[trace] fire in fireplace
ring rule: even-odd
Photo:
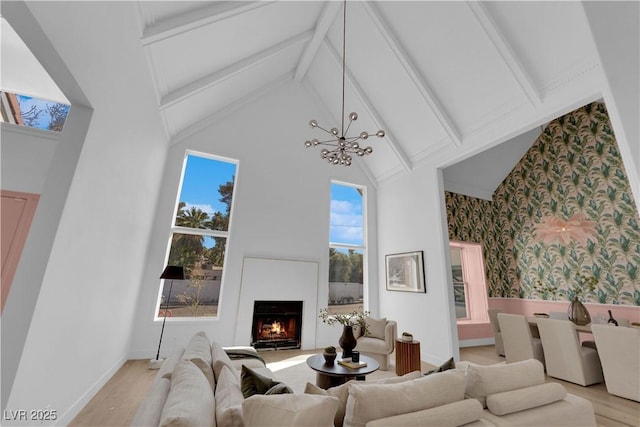
[[[301,338],[302,308],[302,301],[254,301],[254,309],[252,331],[252,340],[251,345],[258,349],[300,348]]]

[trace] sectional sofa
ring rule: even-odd
[[[403,376],[377,381],[352,381],[325,391],[308,382],[305,393],[287,393],[287,387],[274,380],[274,375],[251,349],[229,350],[209,341],[202,331],[194,336],[184,350],[177,352],[165,361],[132,422],[131,426],[324,426],[365,427],[412,426],[596,426],[593,405],[587,400],[567,393],[564,387],[557,383],[545,383],[543,364],[533,359],[516,363],[485,366],[460,361],[454,369],[426,375],[416,371]],[[240,353],[238,359],[232,360],[228,353]]]

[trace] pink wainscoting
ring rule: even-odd
[[[554,301],[536,300],[512,298],[488,298],[488,304],[489,308],[496,309],[502,309],[505,313],[520,314],[531,316],[535,313],[566,312],[569,304],[569,301]],[[586,303],[585,305],[593,320],[600,314],[608,319],[608,310],[611,310],[613,317],[617,320],[626,319],[630,322],[640,322],[640,307],[618,305]],[[479,323],[457,324],[459,342],[460,341],[492,339],[493,335],[490,324],[488,323]]]

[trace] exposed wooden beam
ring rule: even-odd
[[[459,131],[431,88],[419,72],[394,35],[390,27],[382,17],[373,2],[362,2],[361,4],[368,13],[370,17],[405,71],[412,81],[419,92],[436,116],[440,124],[456,146],[461,146],[462,139]]]
[[[500,55],[531,104],[536,107],[542,104],[542,97],[540,92],[533,82],[532,77],[528,74],[510,45],[500,31],[483,4],[476,1],[467,1],[466,3]]]
[[[312,38],[312,31],[306,31],[254,55],[239,61],[204,77],[179,88],[162,97],[159,107],[161,110],[166,108],[185,99],[235,76],[275,56],[302,43],[305,43]]]
[[[385,130],[385,138],[394,153],[405,170],[409,172],[412,170],[411,162],[406,154],[395,139],[392,133],[384,123],[380,115],[357,82],[347,67],[345,74],[347,82],[351,87],[375,123],[378,127]],[[324,43],[330,53],[331,58],[335,61],[337,67],[342,68],[342,58],[338,52],[328,43]]]
[[[297,81],[302,81],[315,57],[331,25],[335,19],[337,14],[341,7],[342,3],[334,1],[327,1],[322,13],[316,24],[313,37],[307,46],[300,59],[297,66],[294,79]]]
[[[145,28],[142,38],[142,45],[147,46],[162,40],[193,30],[202,26],[233,17],[270,4],[275,2],[269,1],[237,2],[218,2],[210,6],[197,9],[174,17],[168,18],[153,24]]]

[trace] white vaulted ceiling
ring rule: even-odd
[[[366,166],[377,181],[435,158],[443,165],[508,140],[547,121],[594,95],[593,82],[599,78],[599,64],[580,2],[512,2],[402,1],[353,2],[347,5],[347,71],[346,110],[359,112],[356,132],[385,129],[388,137],[372,142],[376,154],[365,159]],[[340,124],[342,28],[342,2],[286,1],[264,2],[139,2],[143,29],[142,44],[147,56],[159,106],[169,137],[176,140],[285,81],[297,80],[325,107],[316,117],[328,119],[327,128]],[[522,154],[522,149],[502,164],[510,169]]]

